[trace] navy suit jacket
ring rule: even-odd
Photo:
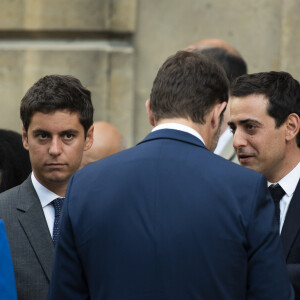
[[[295,300],[300,300],[300,181],[299,181],[290,204],[281,233],[281,239],[285,256],[290,279],[294,287],[295,293]]]
[[[293,292],[289,281],[275,220],[273,203],[268,193],[266,180],[264,176],[230,162],[208,151],[199,139],[187,133],[175,130],[166,129],[151,133],[137,146],[89,165],[75,174],[69,183],[61,223],[61,233],[56,252],[48,299],[55,300],[59,299],[156,300],[187,300],[191,299],[220,300],[277,300],[293,299]]]

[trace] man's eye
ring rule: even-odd
[[[70,133],[66,133],[64,136],[64,139],[69,140],[73,138],[74,136],[74,135]]]
[[[232,134],[234,134],[236,129],[237,128],[230,127],[230,130]]]
[[[257,126],[256,125],[248,124],[246,126],[247,130],[253,130],[257,128]]]
[[[45,139],[49,136],[45,133],[41,133],[40,135],[39,133],[39,137],[38,135],[39,139],[40,139],[44,140]]]

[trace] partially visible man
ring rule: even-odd
[[[59,231],[58,225],[60,212],[68,183],[71,176],[80,167],[83,151],[90,148],[93,138],[93,109],[90,91],[84,88],[78,79],[70,76],[52,75],[43,77],[28,90],[21,102],[20,113],[23,124],[23,145],[29,152],[33,172],[22,184],[1,194],[0,199],[0,217],[4,220],[10,245],[15,273],[17,291],[19,300],[41,300],[46,299],[51,274],[54,245],[58,237]]]
[[[97,122],[94,122],[93,127],[94,125],[93,143],[90,149],[84,152],[83,155],[81,166],[82,167],[88,164],[96,161],[103,158],[121,151],[125,149],[125,141],[119,130],[116,127],[109,123],[101,121]]]
[[[236,78],[247,73],[247,65],[245,61],[242,57],[240,53],[232,46],[226,42],[222,40],[218,39],[203,39],[189,46],[187,49],[196,49],[200,51],[204,54],[208,55],[212,57],[218,61],[224,69],[229,80],[231,82]],[[219,155],[233,162],[238,163],[238,159],[236,153],[232,144],[233,138],[231,131],[227,124],[229,120],[229,104],[224,113],[224,120],[221,127],[221,134],[216,148],[214,153]]]
[[[17,300],[17,296],[15,282],[13,267],[10,251],[4,225],[2,220],[0,220],[0,300]]]
[[[49,300],[107,299],[166,300],[216,299],[221,300],[282,300],[293,299],[293,292],[289,282],[279,239],[274,222],[272,199],[267,193],[266,180],[264,176],[230,162],[212,153],[217,141],[223,112],[228,100],[228,81],[224,71],[213,59],[198,52],[181,51],[166,60],[160,69],[154,82],[150,98],[146,105],[150,123],[156,127],[139,145],[89,165],[74,174],[69,185],[61,225],[61,234],[56,250],[53,274],[49,291]]]
[[[290,277],[295,289],[296,299],[300,300],[300,185],[299,181],[300,175],[300,87],[299,82],[286,72],[264,72],[239,77],[233,84],[230,111],[230,120],[229,124],[234,134],[233,143],[241,165],[262,173],[267,177],[269,187],[275,203],[275,211],[278,221],[278,225],[286,261]]]

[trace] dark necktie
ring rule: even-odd
[[[59,236],[59,219],[61,214],[64,198],[57,198],[52,201],[52,202],[54,206],[55,212],[55,216],[53,230],[53,238],[54,246],[55,246]]]
[[[279,184],[273,184],[269,186],[269,190],[272,196],[275,206],[275,216],[279,226],[280,224],[280,201],[285,194],[285,192]]]

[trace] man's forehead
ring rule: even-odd
[[[51,128],[63,131],[72,129],[76,129],[78,126],[82,126],[79,119],[79,114],[76,112],[72,112],[68,110],[55,110],[57,111],[49,112],[50,113],[42,112],[36,112],[32,115],[29,126],[32,130],[41,129],[45,128],[43,129]]]
[[[248,96],[236,97],[231,97],[230,102],[230,122],[239,122],[247,120],[254,120],[258,122],[262,122],[268,118],[272,118],[268,115],[267,111],[268,99],[263,95],[259,95],[253,94]]]

